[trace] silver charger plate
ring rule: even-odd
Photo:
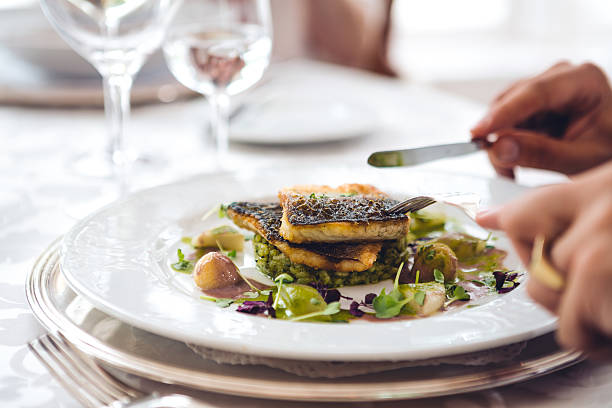
[[[180,385],[193,389],[240,396],[279,400],[306,401],[369,401],[411,399],[455,394],[486,389],[528,380],[574,365],[585,358],[579,353],[561,350],[555,344],[551,333],[529,341],[525,349],[517,358],[502,364],[469,367],[448,365],[407,368],[369,375],[335,379],[301,377],[263,366],[236,366],[219,364],[202,358],[181,342],[156,335],[129,325],[96,309],[91,303],[71,290],[59,270],[58,241],[56,241],[37,260],[26,281],[26,295],[33,313],[49,331],[62,333],[81,350],[107,366],[162,383]]]

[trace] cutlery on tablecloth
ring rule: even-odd
[[[178,394],[146,394],[114,379],[91,359],[79,351],[60,334],[56,335],[46,334],[32,341],[28,345],[30,349],[56,379],[84,406],[90,408],[110,407],[115,408],[144,408],[157,407],[180,408],[213,408],[213,406],[186,395]]]

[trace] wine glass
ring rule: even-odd
[[[138,156],[124,147],[124,128],[130,112],[130,94],[133,78],[138,72],[147,58],[161,43],[176,0],[40,0],[42,10],[60,36],[77,52],[92,64],[102,76],[103,80],[105,113],[108,124],[108,138],[106,151],[102,154],[88,154],[75,160],[75,166],[80,173],[96,176],[110,176],[118,173],[123,174]]]
[[[212,131],[216,144],[216,154],[217,164],[222,167],[227,167],[228,136],[229,128],[228,117],[229,97],[240,93],[259,81],[269,63],[272,44],[272,32],[269,0],[184,0],[176,11],[168,29],[163,48],[166,61],[171,72],[185,86],[206,96],[212,108]]]

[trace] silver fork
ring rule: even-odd
[[[434,198],[426,196],[417,196],[403,201],[388,209],[387,208],[387,213],[402,213],[415,212],[435,203],[436,201]]]
[[[155,393],[151,394],[146,394],[132,388],[114,379],[94,362],[91,358],[79,351],[59,333],[57,335],[46,334],[28,343],[28,347],[43,364],[60,384],[64,386],[83,406],[90,408],[99,408],[103,407],[116,408],[150,408],[157,407],[180,408],[212,408],[212,406],[185,395],[175,394],[159,395]]]

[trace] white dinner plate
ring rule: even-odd
[[[512,183],[498,179],[483,179],[448,173],[420,172],[402,169],[331,168],[281,169],[208,175],[140,192],[102,209],[78,223],[65,237],[62,246],[62,270],[71,287],[102,310],[132,325],[167,337],[228,351],[281,358],[356,361],[421,359],[470,352],[529,339],[552,330],[556,320],[527,297],[524,283],[508,294],[496,296],[478,307],[462,308],[427,318],[390,322],[355,321],[349,324],[330,324],[283,321],[245,314],[217,307],[214,303],[200,299],[198,291],[186,276],[173,271],[168,265],[176,260],[176,249],[182,236],[195,234],[214,225],[230,221],[211,218],[201,221],[202,215],[219,203],[270,197],[281,187],[294,184],[321,183],[336,185],[348,182],[370,183],[395,195],[468,193],[468,197],[480,197],[484,205],[498,204],[519,195],[523,189]],[[516,255],[510,252],[505,265],[514,268],[521,268]],[[507,240],[501,235],[495,245],[510,250]],[[464,222],[469,232],[479,233],[466,216]],[[245,258],[238,261],[248,266],[250,255],[245,251]],[[251,267],[244,272],[254,273]]]

